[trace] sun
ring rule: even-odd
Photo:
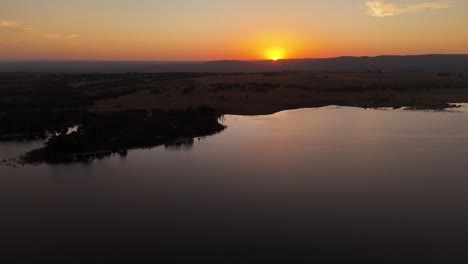
[[[265,58],[273,61],[277,61],[283,59],[285,56],[285,51],[283,48],[277,47],[272,47],[265,50]]]

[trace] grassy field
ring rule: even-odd
[[[201,105],[207,105],[227,114],[242,114],[246,115],[267,114],[283,110],[295,108],[335,105],[366,107],[439,106],[447,103],[468,102],[468,73],[441,73],[407,72],[383,73],[378,72],[346,73],[286,72],[284,73],[244,74],[217,75],[171,80],[160,80],[150,81],[136,85],[136,93],[96,101],[91,109],[98,111],[104,110],[111,111],[122,109],[150,109],[154,108],[169,109],[180,109],[195,108]]]

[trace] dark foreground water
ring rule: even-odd
[[[292,263],[313,261],[346,263],[369,260],[378,263],[464,263],[468,258],[468,113],[465,108],[452,112],[413,112],[398,110],[369,110],[350,108],[329,107],[280,112],[274,115],[254,117],[226,116],[223,122],[229,126],[223,133],[195,141],[194,146],[188,146],[130,151],[126,158],[115,157],[86,164],[52,166],[44,165],[19,168],[0,167],[0,258],[25,263],[43,259],[65,263],[115,262],[138,263],[146,259],[194,263],[199,259],[221,263]],[[0,143],[0,158],[12,157],[41,144],[37,142],[28,144]]]

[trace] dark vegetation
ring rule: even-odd
[[[84,107],[92,105],[95,101],[130,94],[141,90],[148,89],[148,85],[156,81],[175,80],[215,75],[211,73],[138,73],[104,74],[99,73],[89,74],[43,74],[9,73],[0,73],[0,111],[9,111],[19,109],[59,109],[75,107]]]
[[[150,74],[139,73],[105,74],[96,73],[90,74],[46,74],[0,73],[0,123],[0,140],[26,140],[45,137],[46,132],[58,132],[79,123],[87,108],[93,105],[95,101],[131,94],[147,88],[146,83],[150,83],[156,80],[173,80],[213,75],[206,73],[176,73],[164,74],[160,73]],[[193,88],[188,88],[184,93],[193,92]]]
[[[58,109],[89,106],[93,103],[92,98],[83,91],[70,87],[68,83],[61,80],[51,79],[47,79],[40,75],[29,75],[17,74],[15,75],[0,75],[0,111],[24,110],[35,109]]]
[[[174,111],[152,110],[152,115],[148,119],[146,110],[131,110],[109,113],[90,113],[83,119],[78,131],[70,134],[60,134],[49,139],[44,148],[34,150],[26,154],[23,158],[25,162],[30,163],[44,162],[51,163],[59,163],[79,161],[87,161],[117,153],[121,155],[126,155],[128,149],[152,147],[159,145],[190,141],[194,137],[199,137],[216,133],[222,131],[225,127],[218,123],[219,114],[214,109],[207,107],[200,107],[196,109],[190,109],[183,111]]]
[[[18,110],[10,111],[0,114],[0,123],[2,124],[0,127],[0,141],[16,141],[40,139],[46,138],[48,134],[63,133],[67,131],[69,127],[79,124],[83,118],[87,113],[82,110],[64,110],[42,109],[36,110]]]
[[[41,138],[45,138],[48,132],[52,133],[66,130],[71,126],[76,125],[85,113],[85,108],[92,105],[93,99],[81,90],[72,88],[67,82],[54,78],[37,74],[0,74],[0,121],[2,125],[0,127],[0,140],[28,140]]]
[[[444,111],[448,109],[451,109],[460,108],[460,105],[453,104],[447,103],[439,103],[441,104],[422,105],[421,105],[410,106],[403,108],[407,110],[418,111]]]

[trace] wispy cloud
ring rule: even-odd
[[[15,33],[40,33],[40,31],[30,27],[24,27],[22,22],[11,20],[0,19],[0,31],[3,31]],[[75,41],[80,37],[80,35],[74,34],[45,34],[41,37],[49,39],[62,40],[69,40],[74,45],[79,45],[79,42]],[[4,39],[0,39],[0,44],[9,43],[12,41],[7,41]]]
[[[9,20],[0,20],[0,29],[1,29],[8,32],[20,33],[24,33],[39,32],[33,28],[27,27],[22,27],[21,25],[22,23],[17,21]]]
[[[55,39],[62,39],[66,40],[75,39],[80,37],[80,35],[74,34],[49,34],[45,35],[46,38]]]
[[[18,24],[20,22],[9,20],[0,20],[0,27],[7,27]]]
[[[9,32],[20,33],[35,33],[39,32],[39,31],[33,28],[15,27],[6,27],[2,29]]]
[[[366,6],[368,12],[371,16],[380,17],[386,17],[398,15],[402,14],[413,13],[421,12],[429,10],[448,9],[454,5],[454,1],[434,1],[415,3],[414,4],[400,5],[395,3],[384,1],[367,1]]]

